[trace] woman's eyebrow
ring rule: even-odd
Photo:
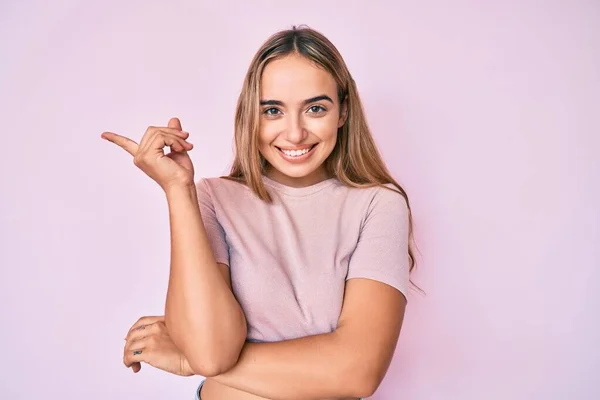
[[[304,100],[302,104],[305,105],[315,102],[323,100],[327,100],[333,104],[333,100],[328,96],[326,95],[320,95]],[[269,105],[284,106],[284,102],[277,100],[261,100],[260,103],[261,106]]]

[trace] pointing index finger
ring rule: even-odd
[[[126,137],[117,134],[112,132],[103,132],[101,135],[102,138],[116,144],[125,150],[133,156],[137,153],[138,149],[138,144],[134,141]]]

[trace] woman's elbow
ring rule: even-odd
[[[187,358],[191,368],[195,374],[207,377],[213,377],[225,373],[234,367],[238,362],[245,340],[245,336],[242,337],[208,346],[204,349],[195,349],[194,354],[190,354]]]
[[[381,382],[378,380],[371,378],[370,379],[366,379],[357,382],[357,384],[355,396],[361,398],[369,398],[374,395],[378,388]]]
[[[357,365],[351,373],[346,375],[352,380],[346,388],[351,388],[352,393],[350,395],[353,397],[364,398],[368,398],[374,395],[383,380],[383,375],[378,372],[379,368],[370,366],[365,364]]]
[[[195,360],[193,361],[189,360],[190,367],[195,375],[200,375],[204,377],[213,377],[225,373],[235,366],[237,359],[233,360],[234,359],[225,360],[227,359],[222,359],[218,360]]]

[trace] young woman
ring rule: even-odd
[[[175,374],[205,376],[196,396],[205,400],[305,399],[356,399],[373,395],[386,373],[396,346],[404,316],[410,272],[414,266],[411,239],[411,217],[407,196],[384,166],[368,127],[356,86],[339,52],[323,35],[311,29],[292,28],[269,37],[252,60],[238,102],[235,120],[235,157],[229,177],[195,179],[192,163],[187,152],[193,148],[177,117],[170,120],[167,127],[149,127],[139,145],[128,138],[106,131],[101,136],[133,154],[135,165],[157,182],[167,195],[171,231],[171,269],[164,317],[143,317],[132,326],[125,340],[124,363],[138,373],[141,361]],[[169,146],[171,152],[165,155],[163,148]]]

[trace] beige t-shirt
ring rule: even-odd
[[[221,178],[203,178],[196,183],[202,217],[216,261],[229,265],[233,291],[245,314],[248,325],[248,340],[260,342],[278,341],[330,332],[336,329],[341,310],[346,280],[354,278],[367,278],[383,282],[397,289],[406,296],[409,282],[408,235],[408,210],[405,200],[400,194],[381,187],[362,189],[347,187],[334,177],[308,187],[292,188],[263,176],[263,181],[274,201],[271,205],[262,201],[244,184]]]

